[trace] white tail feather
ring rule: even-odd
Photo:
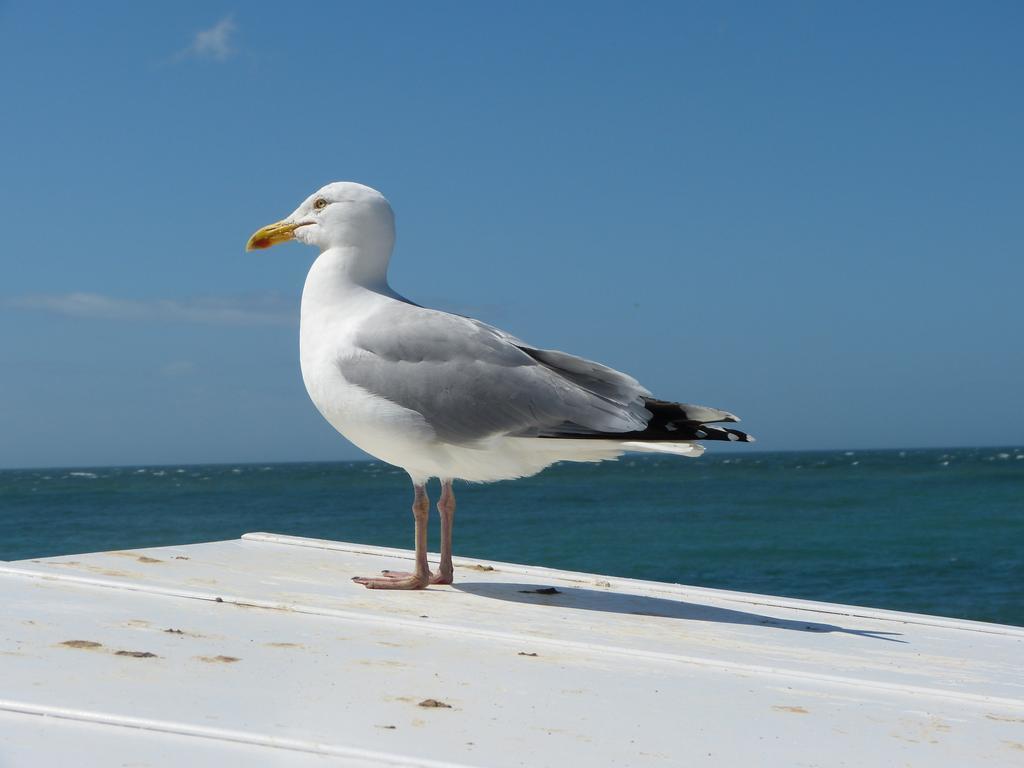
[[[619,444],[627,451],[666,453],[690,457],[697,457],[703,454],[705,450],[704,446],[696,442],[630,441]]]

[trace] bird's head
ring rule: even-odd
[[[293,239],[317,247],[322,251],[337,247],[384,248],[389,254],[394,238],[394,219],[391,207],[383,195],[371,188],[354,182],[334,182],[323,187],[303,201],[296,210],[285,219],[261,228],[251,236],[245,250],[263,249]]]

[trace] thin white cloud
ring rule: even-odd
[[[39,294],[0,300],[0,305],[10,309],[38,311],[67,316],[91,318],[147,320],[225,326],[240,326],[295,325],[298,321],[298,307],[275,294],[255,297],[206,297],[183,300],[164,299],[144,300],[119,298],[90,293]]]
[[[196,370],[197,366],[193,361],[187,360],[174,360],[166,363],[160,366],[159,373],[163,376],[171,378],[183,377],[193,374]]]
[[[236,53],[233,43],[233,36],[237,29],[233,16],[229,14],[210,27],[196,32],[190,45],[179,53],[177,58],[195,58],[222,61],[226,60]]]

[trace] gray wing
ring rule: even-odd
[[[534,348],[499,330],[468,318],[397,302],[388,305],[364,321],[354,336],[354,353],[338,362],[344,378],[372,393],[421,414],[440,439],[457,444],[470,444],[493,435],[532,436],[549,433],[586,434],[628,432],[644,429],[652,414],[644,406],[644,398],[650,394],[635,379],[605,366],[561,352]]]

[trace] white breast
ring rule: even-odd
[[[359,448],[384,461],[411,470],[426,446],[434,440],[434,432],[419,414],[368,392],[344,379],[343,365],[358,353],[352,340],[363,320],[389,298],[358,287],[345,291],[345,295],[332,295],[326,302],[311,270],[303,295],[300,330],[300,363],[304,384],[313,403],[330,424]]]

